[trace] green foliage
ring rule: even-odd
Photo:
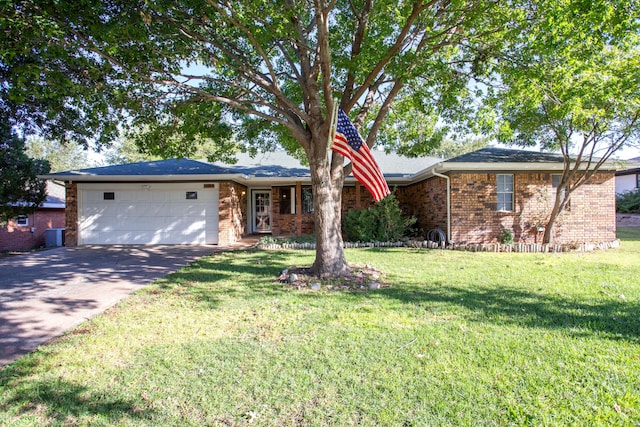
[[[280,237],[275,237],[267,235],[260,237],[259,242],[261,244],[276,244],[278,245],[296,243],[316,243],[315,235],[292,236]]]
[[[616,194],[616,211],[622,213],[636,213],[640,214],[640,189],[636,189],[635,191],[628,191],[621,194]]]
[[[32,212],[43,202],[46,196],[46,183],[36,177],[40,174],[47,174],[50,170],[49,163],[45,160],[32,159],[25,152],[25,140],[14,134],[9,128],[7,122],[3,121],[0,125],[0,183],[0,223],[4,223],[10,219]]]
[[[82,21],[82,25],[99,29],[99,16],[107,17],[109,5],[93,2],[90,6],[85,3],[73,3],[59,4],[51,2],[3,1],[0,5],[0,26],[3,35],[0,53],[0,105],[5,119],[10,126],[18,128],[26,135],[37,134],[48,139],[78,143],[84,146],[107,144],[117,136],[119,125],[128,119],[123,109],[133,108],[136,102],[125,89],[123,83],[123,72],[87,49],[81,50],[68,30],[61,25],[62,21]],[[110,25],[125,27],[127,21]],[[100,36],[96,34],[95,43],[103,43]]]
[[[26,139],[26,152],[29,157],[36,159],[48,160],[51,168],[51,172],[57,172],[90,167],[87,152],[78,145],[72,142],[63,143],[38,137],[31,137]]]
[[[488,147],[489,141],[488,137],[472,138],[469,137],[458,140],[447,139],[442,141],[440,145],[430,150],[427,154],[431,156],[439,157],[444,159],[448,159],[484,148]]]
[[[504,227],[498,238],[499,242],[503,244],[513,244],[514,240],[513,234],[512,233],[509,229],[505,228]]]
[[[607,158],[626,144],[637,139],[640,133],[640,22],[636,18],[640,10],[639,1],[611,1],[595,3],[563,2],[541,2],[536,10],[530,12],[531,30],[518,34],[514,33],[503,61],[497,61],[497,69],[505,88],[496,94],[496,104],[501,116],[497,129],[500,140],[520,145],[537,145],[546,150],[579,153],[588,158],[591,152],[595,159]]]
[[[364,128],[376,135],[388,109],[382,102],[398,100],[378,142],[405,151],[422,152],[436,145],[451,128],[442,124],[471,118],[468,65],[488,63],[489,55],[477,56],[479,46],[485,52],[497,49],[508,23],[514,24],[513,6],[489,2],[472,2],[464,7],[457,4],[425,4],[387,0],[359,3],[341,1],[328,3],[241,1],[220,2],[194,1],[132,3],[120,0],[83,3],[56,3],[28,0],[3,3],[0,7],[0,23],[7,42],[2,53],[3,100],[10,106],[13,125],[25,125],[28,130],[42,129],[51,136],[86,143],[96,134],[99,144],[115,140],[120,126],[136,132],[144,152],[167,157],[187,156],[201,141],[212,140],[224,151],[247,150],[283,143],[290,153],[311,152],[302,149],[325,119],[328,100],[337,96],[348,110],[361,107]],[[242,145],[232,142],[232,135],[242,135]],[[475,66],[476,76],[484,68]]]
[[[416,218],[412,217],[407,217],[402,213],[398,201],[393,193],[367,209],[361,210],[351,210],[344,216],[343,223],[343,229],[345,236],[349,241],[367,242],[390,242],[397,241],[406,236],[409,231],[411,226],[416,223]]]

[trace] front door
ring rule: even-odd
[[[253,232],[262,233],[271,232],[271,191],[253,191]]]

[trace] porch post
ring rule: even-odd
[[[296,215],[295,219],[296,223],[296,235],[302,235],[302,201],[301,182],[297,180],[296,185],[296,198],[295,196],[296,204],[295,209]]]

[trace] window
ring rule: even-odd
[[[103,200],[115,200],[115,193],[113,192],[104,192],[103,195]]]
[[[312,187],[302,187],[302,214],[309,214],[314,212]]]
[[[29,225],[28,216],[24,215],[21,215],[17,216],[15,221],[18,227],[19,226],[25,227]]]
[[[197,192],[195,191],[187,191],[186,194],[186,199],[189,200],[197,200],[198,196]]]
[[[636,174],[636,188],[640,188],[640,174]]]
[[[513,211],[514,191],[514,176],[511,174],[496,174],[497,184],[497,211]]]
[[[552,183],[553,191],[552,195],[553,199],[552,198],[552,203],[555,203],[556,193],[557,195],[557,190],[560,185],[562,177],[562,174],[552,174]],[[564,210],[570,210],[570,200],[569,200],[564,208]],[[563,193],[567,190],[563,189]],[[564,193],[563,195],[562,193],[562,198],[564,195]]]
[[[295,187],[278,187],[279,212],[281,214],[291,214],[295,212]]]

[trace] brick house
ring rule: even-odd
[[[57,228],[63,228],[65,225],[65,186],[49,181],[47,183],[47,195],[45,201],[39,206],[35,212],[12,219],[4,226],[0,228],[0,251],[23,251],[45,246],[46,229]]]
[[[237,165],[200,162],[186,159],[136,163],[52,174],[45,177],[65,181],[67,192],[66,245],[101,244],[228,244],[248,234],[300,235],[313,234],[313,196],[311,191],[309,170],[298,161],[282,152],[258,154],[255,158],[239,155]],[[396,188],[396,195],[404,211],[417,218],[416,226],[426,232],[439,228],[449,242],[464,244],[496,242],[503,228],[511,230],[517,242],[534,242],[541,237],[539,227],[551,208],[558,175],[562,172],[562,157],[552,154],[493,148],[488,148],[447,160],[427,157],[414,159],[376,152],[375,156],[391,188]],[[614,167],[607,166],[590,181],[574,193],[569,209],[562,214],[555,229],[556,243],[595,242],[615,240],[615,214]],[[343,211],[370,207],[373,202],[371,195],[349,175],[343,189]]]

